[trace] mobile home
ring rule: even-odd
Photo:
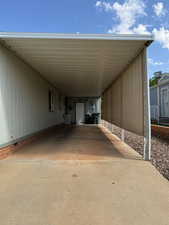
[[[161,73],[160,78],[158,81],[157,85],[150,87],[150,94],[151,112],[151,119],[156,121],[161,124],[169,124],[169,74],[167,73]]]

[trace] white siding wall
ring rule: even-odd
[[[64,109],[63,102],[63,98],[59,98],[59,96],[55,88],[53,87],[46,81],[35,71],[12,53],[11,51],[7,49],[0,45],[0,147],[4,146],[6,143],[13,142],[17,139],[31,134],[38,131],[42,130],[46,128],[63,122],[63,113]],[[55,112],[49,112],[48,105],[48,93],[49,89],[52,89],[54,93]],[[59,99],[62,99],[62,104],[59,104]]]
[[[128,67],[112,84],[104,93],[102,97],[102,119],[108,122],[116,125],[122,128],[130,131],[140,135],[144,135],[144,94],[143,90],[144,72],[144,65],[143,61],[144,57],[144,52],[142,52]]]

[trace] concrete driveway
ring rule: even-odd
[[[142,160],[138,154],[103,128],[104,135],[99,128],[77,128],[71,136],[70,135],[62,141],[63,135],[53,134],[46,137],[48,144],[48,148],[40,144],[44,143],[44,137],[36,142],[24,148],[12,155],[8,158],[0,162],[0,175],[1,179],[0,192],[0,225],[111,225],[169,225],[169,184],[150,163]],[[88,143],[93,143],[89,136],[83,135],[90,130],[93,139],[95,134],[95,150],[87,151],[87,145],[90,149],[94,149]],[[60,149],[65,149],[63,156],[58,148],[54,148],[54,139],[56,146]],[[101,155],[100,148],[97,153],[97,146],[105,147]],[[68,147],[68,143],[72,141],[71,150]],[[42,148],[41,157],[37,150]],[[96,136],[101,138],[100,140]]]

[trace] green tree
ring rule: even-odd
[[[157,85],[158,83],[159,78],[155,77],[150,78],[150,82],[149,80],[150,84],[150,87]]]
[[[155,72],[153,76],[152,75],[152,79],[151,77],[149,81],[150,87],[154,86],[158,84],[158,80],[162,77],[162,72],[160,71],[156,72]]]

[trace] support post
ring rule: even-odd
[[[151,129],[150,112],[150,96],[149,83],[149,79],[147,73],[147,50],[146,47],[143,51],[143,83],[144,89],[143,87],[144,95],[144,160],[148,160],[147,161],[151,159]]]
[[[125,130],[123,129],[121,129],[121,139],[124,143],[125,139]]]
[[[108,122],[106,120],[106,127],[108,130]]]
[[[109,121],[109,131],[111,131],[111,123]]]
[[[111,131],[113,134],[114,131],[114,127],[112,123],[111,125]]]

